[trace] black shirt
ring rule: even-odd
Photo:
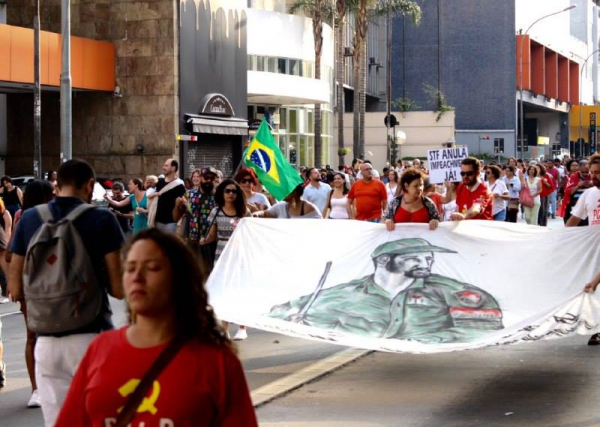
[[[154,221],[164,224],[174,223],[173,212],[177,198],[181,197],[186,193],[185,186],[181,183],[170,190],[162,194],[158,197],[156,217]],[[168,183],[164,179],[159,179],[156,189],[157,192],[161,191]]]

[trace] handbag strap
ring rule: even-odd
[[[134,391],[125,404],[122,410],[119,414],[116,421],[115,427],[126,427],[133,419],[141,403],[156,379],[178,353],[185,344],[186,340],[181,338],[177,338],[172,340],[170,344],[163,350],[146,373]]]

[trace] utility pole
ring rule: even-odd
[[[42,179],[41,134],[41,95],[40,72],[40,0],[36,0],[34,21],[33,25],[34,29],[34,147],[33,170],[34,177],[37,179]]]
[[[70,60],[71,59],[70,44],[71,25],[70,10],[70,0],[62,0],[61,15],[62,53],[62,71],[61,76],[60,99],[61,152],[61,157],[60,162],[62,163],[72,158],[72,88]]]
[[[391,117],[391,98],[392,86],[391,82],[392,78],[391,65],[392,64],[391,57],[392,35],[392,18],[390,2],[388,0],[387,5],[387,66],[386,80],[387,86],[386,90],[387,92],[387,117]],[[390,167],[395,166],[391,163],[396,160],[392,154],[394,142],[394,135],[395,127],[388,126],[387,131],[387,141],[390,163]]]

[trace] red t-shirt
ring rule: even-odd
[[[540,195],[542,197],[546,197],[553,193],[556,188],[555,182],[552,177],[553,176],[548,173],[542,177],[542,181],[541,185],[542,187],[542,191]],[[547,182],[552,186],[548,187],[546,186],[545,182]]]
[[[414,212],[410,212],[400,207],[397,209],[394,220],[395,223],[430,223],[429,214],[424,205],[422,208]]]
[[[233,427],[244,426],[254,427],[258,425],[241,364],[235,355],[227,348],[194,342],[186,344],[156,379],[147,396],[139,407],[131,427],[192,426],[196,427],[217,425]],[[161,352],[166,348],[167,344],[149,348],[136,348],[129,344],[125,334],[127,327],[101,334],[90,345],[71,384],[70,389],[55,426],[59,427],[84,426],[106,427],[114,425],[119,410]]]
[[[474,217],[470,218],[476,220],[493,220],[493,207],[492,196],[486,184],[480,181],[479,184],[473,192],[469,190],[463,182],[458,186],[457,191],[456,203],[458,207],[458,212],[464,214],[475,204],[479,204],[482,209],[480,213]]]
[[[374,179],[367,183],[363,180],[357,180],[353,185],[348,195],[348,199],[356,200],[356,220],[365,220],[380,219],[382,216],[382,201],[387,200],[387,192],[384,184],[380,180]]]

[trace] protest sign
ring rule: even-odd
[[[583,294],[583,287],[600,269],[600,227],[577,227],[559,230],[489,221],[468,221],[444,223],[434,232],[422,224],[399,224],[394,232],[388,232],[383,225],[357,221],[242,219],[207,282],[210,301],[220,319],[274,332],[355,347],[394,352],[433,353],[528,342],[577,334],[588,335],[600,331],[600,300],[593,294]],[[336,242],[327,251],[315,250],[315,242]]]
[[[468,157],[468,150],[466,146],[461,146],[463,147],[447,148],[428,151],[428,163],[430,182],[436,184],[443,183],[444,181],[453,182],[461,181],[460,171],[460,167],[462,160]]]

